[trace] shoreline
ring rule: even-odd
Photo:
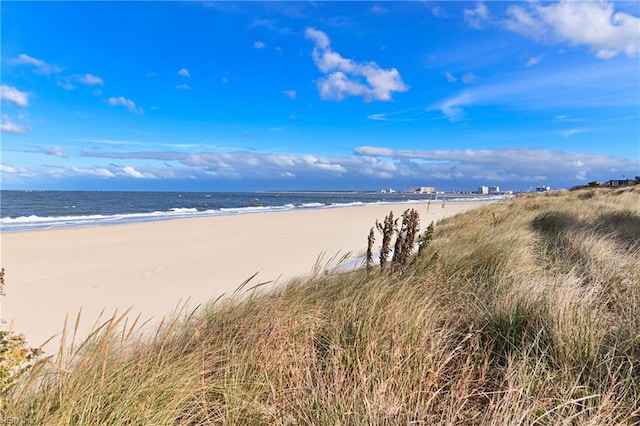
[[[72,325],[81,307],[83,312],[78,333],[85,337],[102,312],[102,321],[110,318],[116,310],[121,313],[131,307],[128,317],[134,318],[139,314],[142,323],[156,324],[186,302],[191,309],[225,295],[229,297],[241,283],[257,272],[254,283],[269,282],[263,290],[310,274],[316,263],[328,267],[336,265],[324,264],[351,252],[351,259],[365,252],[368,230],[391,211],[398,217],[405,209],[414,208],[420,213],[422,231],[428,224],[464,211],[496,202],[492,201],[459,201],[447,203],[443,209],[440,203],[431,203],[427,214],[428,201],[364,205],[332,208],[253,213],[95,226],[29,230],[0,234],[2,245],[2,266],[6,270],[2,313],[8,325],[12,324],[14,331],[25,335],[30,345],[38,346],[50,337],[62,331],[65,315]],[[44,349],[49,352],[58,350],[55,337]]]
[[[370,205],[385,205],[421,203],[430,203],[437,204],[444,200],[448,203],[469,202],[488,202],[502,200],[505,196],[479,196],[475,195],[462,197],[445,195],[441,199],[421,198],[419,193],[416,198],[409,198],[402,200],[356,200],[323,204],[322,200],[302,202],[286,202],[282,204],[263,204],[232,207],[203,208],[195,203],[188,207],[174,207],[161,210],[154,210],[124,213],[114,213],[102,211],[89,212],[67,215],[50,216],[46,215],[41,216],[35,213],[17,216],[7,216],[0,218],[0,234],[42,230],[120,225],[157,222],[180,219],[193,219],[261,213],[316,210],[365,206]],[[281,191],[274,194],[286,194]],[[321,194],[330,194],[328,191]]]

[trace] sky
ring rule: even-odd
[[[350,2],[5,2],[1,2],[1,186],[5,189],[232,191],[293,190],[406,190],[419,186],[433,186],[440,190],[476,190],[481,184],[519,191],[544,186],[559,188],[640,175],[640,1],[618,1]]]

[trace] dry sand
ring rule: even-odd
[[[408,208],[417,208],[424,228],[430,222],[485,204],[481,202],[449,202],[444,206],[432,202],[427,213],[427,203],[411,203],[322,209],[314,210],[251,214],[84,228],[72,228],[5,233],[1,235],[1,262],[6,271],[5,297],[2,302],[2,316],[16,332],[24,333],[32,346],[38,346],[48,338],[60,333],[67,313],[71,326],[82,307],[80,334],[86,335],[104,310],[103,319],[109,318],[115,311],[122,312],[131,307],[130,317],[140,316],[154,325],[186,301],[191,308],[224,294],[231,295],[238,286],[257,271],[253,283],[272,281],[277,285],[296,277],[309,275],[320,256],[323,267],[331,258],[351,252],[355,256],[364,254],[369,229],[392,210],[396,216]],[[45,349],[50,353],[57,342],[55,338]]]

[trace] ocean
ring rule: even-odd
[[[445,194],[432,195],[428,194],[368,192],[253,192],[249,193],[223,192],[127,192],[105,191],[17,191],[1,190],[0,195],[0,232],[8,232],[65,227],[94,226],[200,217],[294,210],[334,208],[369,204],[410,202],[414,201],[443,200],[454,202],[462,200],[493,200],[501,196]]]

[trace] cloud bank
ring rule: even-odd
[[[92,167],[41,167],[36,171],[5,164],[9,181],[36,177],[40,179],[72,179],[87,176],[104,179],[116,178],[143,179],[166,179],[167,183],[178,180],[195,180],[206,182],[246,181],[264,183],[285,179],[289,188],[292,181],[313,182],[322,188],[323,183],[345,181],[367,185],[389,186],[398,185],[429,185],[460,188],[460,181],[472,186],[474,182],[491,183],[506,187],[522,188],[529,185],[548,184],[555,186],[571,186],[593,180],[605,180],[625,173],[631,176],[637,173],[637,161],[608,155],[523,148],[507,148],[487,150],[460,149],[456,150],[399,150],[389,147],[357,146],[351,156],[324,156],[304,154],[267,153],[250,151],[216,152],[133,151],[99,150],[95,146],[91,149],[84,149],[81,154],[86,160],[91,158],[98,163]],[[39,153],[61,157],[68,155],[61,148],[53,147]]]

